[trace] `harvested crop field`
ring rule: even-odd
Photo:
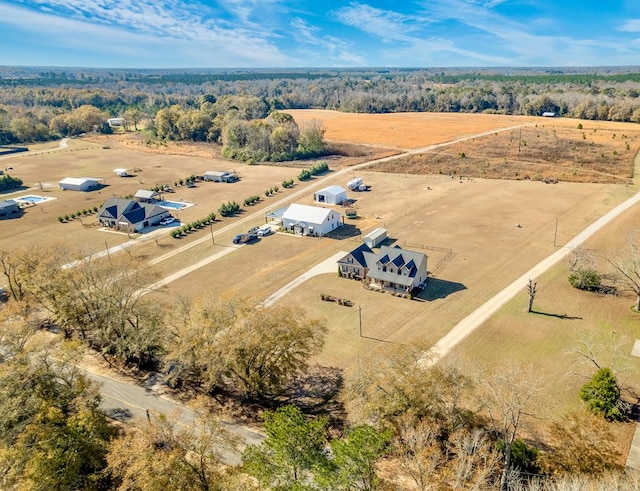
[[[580,121],[572,119],[453,113],[349,114],[328,111],[297,110],[290,112],[298,122],[314,119],[321,120],[327,128],[326,137],[330,140],[338,140],[374,145],[381,145],[414,150],[423,147],[425,151],[376,165],[372,170],[383,172],[414,174],[432,174],[479,177],[495,179],[522,179],[577,182],[608,183],[628,183],[633,176],[633,158],[640,148],[640,128],[632,124],[624,123]],[[446,142],[452,142],[445,147],[425,148]],[[484,132],[488,133],[471,139],[467,136]]]

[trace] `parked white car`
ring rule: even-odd
[[[272,233],[273,231],[270,225],[266,224],[261,226],[257,229],[256,234],[261,237],[266,236]]]
[[[161,225],[167,225],[173,223],[175,220],[175,218],[171,216],[164,218],[158,223]]]

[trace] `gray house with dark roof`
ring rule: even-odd
[[[105,226],[129,232],[137,232],[145,227],[158,224],[164,218],[170,215],[170,211],[153,204],[118,198],[108,199],[98,213],[98,221]]]
[[[425,282],[427,278],[427,256],[422,253],[403,249],[398,246],[393,247],[382,246],[377,253],[369,252],[362,252],[367,268],[366,278],[370,280],[372,285],[385,290],[409,292]]]
[[[371,247],[364,243],[357,248],[353,250],[341,259],[338,262],[341,276],[354,279],[363,279],[366,275],[367,267],[364,255],[365,252],[372,253]]]
[[[392,291],[409,292],[425,282],[427,278],[427,256],[422,253],[403,249],[398,246],[393,247],[382,246],[378,252],[374,252],[367,244],[362,244],[338,261],[341,275],[348,278],[357,279],[367,279],[372,287]]]

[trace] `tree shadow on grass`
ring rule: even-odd
[[[582,318],[583,317],[573,316],[569,316],[566,314],[561,314],[549,313],[538,311],[533,310],[529,313],[540,315],[559,318],[559,319],[568,320],[581,320]]]
[[[468,289],[465,285],[461,283],[453,282],[436,278],[428,278],[427,285],[418,295],[414,296],[414,300],[431,301],[438,299],[443,299],[454,293]]]

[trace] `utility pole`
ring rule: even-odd
[[[554,236],[554,247],[556,247],[557,232],[558,228],[558,219],[559,221],[558,217],[556,220]]]
[[[361,307],[359,304],[358,308],[359,316],[359,331],[360,337],[363,337],[362,330],[362,318],[361,311]]]
[[[210,230],[212,242],[213,245],[215,245],[214,237],[212,229],[212,224],[210,224]]]

